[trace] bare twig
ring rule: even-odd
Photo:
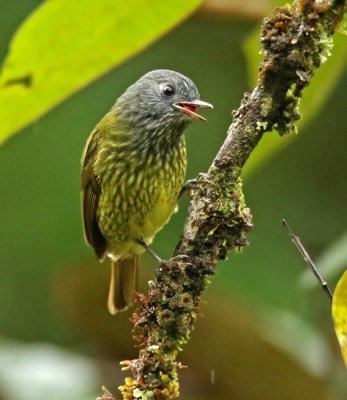
[[[320,274],[316,266],[312,260],[304,247],[301,242],[299,237],[295,235],[294,234],[285,220],[283,218],[282,222],[282,226],[285,227],[288,232],[290,237],[292,238],[292,242],[294,243],[298,250],[301,254],[304,260],[308,265],[311,269],[316,278],[320,284],[323,290],[328,296],[331,302],[333,297],[331,293],[327,283]]]
[[[120,388],[124,400],[139,398],[170,400],[178,397],[177,356],[183,345],[188,340],[198,314],[198,306],[208,277],[214,274],[217,261],[225,258],[229,250],[237,250],[247,245],[246,234],[252,227],[252,216],[245,204],[240,176],[243,165],[265,132],[276,129],[281,136],[295,131],[295,122],[299,117],[298,104],[303,88],[307,86],[315,71],[330,53],[332,42],[331,38],[346,9],[346,0],[325,1],[317,0],[295,0],[292,5],[276,8],[271,18],[265,18],[261,33],[261,41],[264,58],[260,66],[258,82],[251,94],[246,93],[238,110],[233,113],[233,120],[224,143],[203,179],[211,181],[212,185],[203,185],[193,192],[188,215],[180,241],[176,247],[175,255],[187,255],[187,260],[166,262],[156,271],[155,280],[149,282],[149,292],[147,296],[139,295],[141,306],[133,315],[132,319],[139,333],[136,337],[140,348],[138,359],[123,362],[124,368],[131,370],[132,374]]]

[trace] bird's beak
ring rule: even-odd
[[[185,113],[192,117],[192,118],[199,119],[205,121],[206,121],[206,119],[194,111],[198,108],[206,108],[213,109],[212,105],[206,102],[199,100],[193,100],[195,101],[173,103],[173,106],[180,111]]]

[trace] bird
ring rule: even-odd
[[[148,72],[130,86],[116,101],[111,109],[94,128],[87,141],[81,159],[82,168],[81,201],[84,236],[87,243],[93,248],[100,263],[108,256],[111,260],[111,279],[108,300],[108,308],[111,315],[127,309],[133,302],[138,280],[138,258],[146,249],[160,261],[149,246],[155,235],[168,221],[177,208],[178,199],[185,181],[186,169],[186,147],[184,131],[193,119],[205,121],[205,118],[195,111],[200,108],[214,108],[211,104],[201,100],[197,87],[189,78],[177,72],[164,69],[159,69]]]

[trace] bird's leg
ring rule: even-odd
[[[186,181],[181,190],[179,196],[179,198],[183,195],[185,191],[188,191],[192,189],[196,189],[196,188],[201,190],[203,185],[210,186],[217,188],[218,186],[216,183],[211,181],[206,178],[207,174],[201,173],[199,173],[198,178]]]
[[[162,259],[145,243],[142,239],[137,239],[138,244],[140,244],[151,256],[155,258],[156,261],[160,264],[164,263],[166,261]]]
[[[156,261],[160,264],[166,263],[167,261],[162,259],[141,239],[137,239],[137,243],[141,245],[151,256],[155,258]],[[186,255],[179,255],[172,257],[169,261],[182,261],[189,257]]]

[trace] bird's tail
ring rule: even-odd
[[[119,311],[127,309],[133,302],[135,291],[137,288],[138,264],[138,255],[133,258],[120,260],[116,262],[112,260],[111,263],[111,278],[108,301],[108,309],[111,314],[115,314]]]

